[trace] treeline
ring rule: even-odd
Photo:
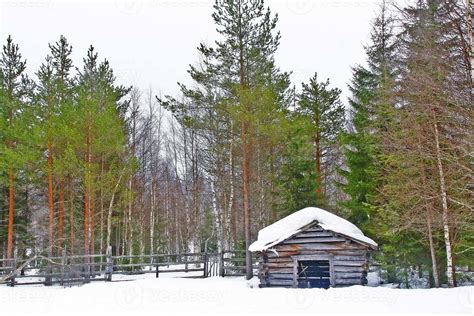
[[[199,44],[200,61],[188,69],[193,85],[180,84],[180,96],[155,97],[153,92],[116,85],[113,71],[106,60],[101,62],[91,46],[80,68],[75,68],[70,57],[73,48],[64,37],[49,46],[50,52],[33,80],[25,74],[26,63],[10,37],[4,46],[0,66],[1,93],[0,124],[1,229],[0,240],[3,257],[22,256],[34,250],[59,255],[64,249],[71,253],[104,253],[109,244],[115,254],[133,254],[211,250],[245,250],[256,237],[258,230],[286,215],[307,206],[323,207],[351,220],[382,246],[377,259],[389,273],[389,281],[406,281],[414,268],[429,274],[433,287],[445,282],[455,286],[455,266],[472,265],[474,217],[472,211],[473,200],[472,30],[470,12],[461,1],[418,1],[411,6],[400,8],[383,5],[373,24],[370,43],[366,46],[367,66],[354,65],[348,107],[341,99],[341,91],[316,74],[300,87],[292,86],[290,72],[283,71],[274,63],[281,36],[277,29],[278,18],[261,1],[228,0],[215,2],[213,17],[219,39],[212,45]],[[247,267],[251,264],[247,251]]]
[[[389,279],[407,281],[415,265],[419,273],[428,272],[433,286],[437,286],[446,281],[451,287],[456,285],[455,265],[473,266],[473,169],[473,132],[472,19],[472,7],[467,9],[461,1],[418,1],[411,6],[389,10],[384,6],[374,25],[371,45],[367,46],[368,67],[355,66],[351,86],[352,130],[341,138],[344,150],[346,167],[342,172],[346,180],[343,188],[350,198],[341,205],[350,211],[349,218],[382,244],[381,260],[389,271]]]

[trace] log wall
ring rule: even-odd
[[[324,260],[329,259],[331,268],[331,286],[336,287],[340,286],[359,285],[362,283],[364,271],[368,272],[368,263],[369,247],[354,241],[331,231],[324,230],[318,226],[313,226],[305,230],[264,252],[259,254],[259,276],[262,287],[297,287],[296,279],[297,269],[297,260],[306,260],[313,259]]]

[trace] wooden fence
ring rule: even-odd
[[[225,277],[245,275],[245,252],[229,251],[224,251],[220,253],[204,252],[196,253],[162,254],[122,256],[112,256],[109,251],[105,254],[86,255],[69,255],[63,250],[63,255],[54,257],[35,255],[25,259],[0,259],[0,282],[11,286],[41,284],[48,285],[59,284],[63,286],[69,286],[97,281],[113,281],[113,274],[126,274],[131,275],[135,274],[154,273],[158,279],[161,274],[172,273],[177,273],[179,277],[203,278],[217,276]],[[257,266],[253,265],[253,271],[256,272]]]

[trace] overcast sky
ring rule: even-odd
[[[89,1],[27,0],[1,0],[0,36],[3,44],[10,33],[26,59],[29,73],[35,73],[48,52],[47,44],[58,40],[61,34],[65,35],[73,46],[73,62],[81,68],[82,59],[91,43],[97,50],[100,58],[107,58],[115,71],[118,82],[128,85],[135,85],[142,89],[152,88],[156,94],[178,94],[177,82],[190,83],[187,73],[188,65],[198,61],[196,48],[200,42],[212,43],[217,36],[211,17],[213,0],[123,0]],[[306,81],[317,71],[321,79],[330,78],[333,86],[341,88],[347,97],[347,84],[351,77],[351,66],[366,62],[363,45],[368,43],[371,23],[378,9],[378,0],[267,0],[266,4],[279,16],[278,28],[282,36],[281,43],[277,56],[277,64],[282,70],[293,71],[292,80],[297,86]]]

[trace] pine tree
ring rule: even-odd
[[[308,132],[312,137],[312,142],[314,145],[314,156],[316,192],[317,199],[314,203],[321,206],[327,204],[327,199],[326,195],[329,184],[329,179],[335,171],[337,166],[333,164],[336,159],[334,150],[337,145],[337,140],[340,134],[343,130],[345,119],[345,110],[340,98],[341,90],[337,88],[329,88],[330,83],[329,79],[320,83],[316,73],[307,84],[303,83],[296,110],[300,115],[304,117],[310,122]]]
[[[219,33],[224,37],[223,41],[216,42],[217,47],[216,52],[219,57],[218,68],[228,74],[229,83],[234,85],[233,89],[237,92],[239,107],[242,162],[242,173],[243,193],[242,197],[246,251],[246,275],[249,280],[252,276],[252,264],[251,255],[248,249],[251,242],[251,230],[250,197],[252,136],[254,127],[250,125],[249,117],[256,106],[248,96],[248,90],[254,88],[258,83],[272,75],[273,56],[279,44],[280,36],[278,32],[275,36],[271,33],[276,28],[277,17],[272,17],[269,9],[265,10],[263,0],[256,1],[242,0],[228,0],[224,1],[216,1],[213,17]]]
[[[47,152],[48,197],[49,211],[48,239],[49,241],[49,253],[53,254],[53,248],[57,246],[58,254],[62,253],[64,222],[64,162],[62,159],[71,137],[71,124],[65,120],[64,112],[72,105],[72,94],[73,84],[70,74],[72,63],[70,56],[72,52],[72,48],[67,41],[65,37],[61,36],[58,42],[49,45],[50,53],[46,58],[45,63],[41,65],[37,74],[39,83],[38,87],[37,96],[39,104],[38,114],[42,116],[43,128],[43,139],[44,147]],[[54,206],[54,201],[55,195],[53,189],[55,186],[56,178],[59,178],[59,194],[57,224],[57,230],[58,232],[56,240],[54,234],[54,221],[55,217]]]
[[[123,172],[117,172],[118,166],[127,166],[127,160],[124,156],[125,136],[126,131],[124,118],[122,114],[127,111],[128,102],[122,100],[131,89],[116,85],[114,73],[107,60],[98,64],[98,55],[91,45],[84,60],[84,65],[77,77],[78,84],[77,88],[77,125],[81,138],[80,152],[82,163],[83,176],[82,181],[84,189],[84,253],[88,254],[94,251],[95,247],[96,218],[95,214],[96,210],[96,190],[104,190],[104,178],[114,177],[120,180],[123,176]],[[103,219],[104,207],[99,207],[99,217]],[[115,196],[115,190],[109,194]],[[114,185],[121,181],[113,181]]]
[[[25,130],[25,122],[22,122],[22,103],[27,92],[24,89],[24,83],[28,80],[24,73],[27,61],[23,60],[18,45],[14,44],[11,36],[8,36],[6,45],[3,46],[3,50],[0,62],[0,69],[2,81],[2,106],[0,106],[0,117],[2,121],[1,125],[3,127],[1,135],[2,145],[1,149],[2,155],[2,171],[7,174],[9,191],[8,198],[8,218],[6,258],[10,259],[13,255],[13,251],[15,200],[15,176],[18,170],[24,165],[25,157],[23,154],[21,141]]]
[[[93,180],[92,174],[93,170],[92,159],[93,154],[92,149],[95,122],[97,117],[98,103],[99,103],[97,94],[98,88],[98,55],[91,45],[83,61],[84,63],[83,70],[78,73],[78,105],[81,119],[78,121],[81,138],[81,146],[83,177],[83,187],[84,219],[83,224],[84,255],[89,255],[91,248],[91,213]],[[87,258],[85,264],[89,263]]]
[[[54,212],[53,171],[53,134],[55,127],[54,125],[58,111],[59,110],[56,104],[56,98],[54,88],[53,69],[51,57],[47,55],[45,63],[41,65],[37,75],[39,80],[38,90],[39,88],[38,96],[42,104],[40,112],[44,114],[44,137],[46,145],[47,155],[48,200],[49,213],[48,230],[48,244],[49,242],[48,254],[52,257],[54,244],[53,227]]]
[[[74,84],[71,75],[71,70],[73,66],[71,58],[72,51],[72,47],[64,36],[60,36],[59,41],[49,46],[51,51],[52,63],[54,71],[54,89],[57,106],[56,117],[57,115],[55,142],[56,156],[56,160],[60,160],[55,171],[59,178],[58,224],[57,227],[58,233],[57,237],[58,245],[58,254],[62,254],[63,244],[64,222],[65,180],[66,172],[65,167],[66,151],[73,141],[75,132],[70,123],[66,118],[66,113],[72,105],[73,92]]]
[[[164,105],[177,112],[177,117],[193,123],[203,124],[201,113],[195,109],[208,108],[207,114],[211,114],[218,138],[230,136],[230,142],[218,144],[217,151],[223,150],[222,146],[230,146],[230,156],[228,161],[231,176],[230,209],[235,209],[234,172],[238,172],[236,149],[241,151],[242,198],[242,213],[240,217],[244,219],[244,233],[247,250],[251,240],[251,186],[253,172],[252,155],[255,143],[264,131],[267,138],[272,133],[257,127],[256,123],[263,123],[265,114],[270,121],[270,113],[275,117],[282,117],[282,111],[278,108],[288,84],[288,74],[281,73],[274,63],[274,54],[278,47],[280,35],[274,31],[277,23],[277,16],[273,17],[269,8],[265,9],[263,0],[254,1],[246,0],[215,1],[213,18],[222,39],[216,42],[215,49],[202,44],[198,49],[203,58],[202,68],[191,67],[190,75],[201,87],[197,90],[192,90],[181,85],[183,95],[189,99],[183,103],[171,98]],[[251,261],[251,254],[247,251],[246,257],[247,277],[250,278],[252,274]],[[235,137],[236,131],[240,134],[240,140]],[[215,117],[219,112],[222,116]],[[218,172],[222,175],[222,169]]]

